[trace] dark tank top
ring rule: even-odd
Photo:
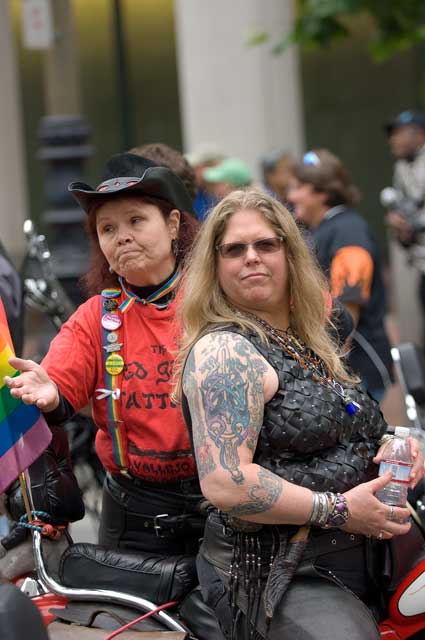
[[[353,416],[348,414],[342,399],[334,390],[312,379],[312,371],[303,369],[297,361],[292,358],[273,342],[265,343],[254,333],[248,334],[235,327],[226,327],[225,331],[239,334],[246,338],[276,371],[279,381],[279,387],[272,399],[265,404],[263,422],[253,459],[254,462],[290,482],[317,491],[344,492],[377,476],[378,466],[372,461],[379,447],[378,442],[386,430],[387,426],[378,405],[360,386],[349,388],[349,396],[361,406]],[[192,437],[192,422],[186,397],[183,395],[182,404],[183,414]]]

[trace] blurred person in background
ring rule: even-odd
[[[288,200],[288,193],[289,181],[291,173],[291,159],[288,153],[282,150],[278,150],[263,156],[260,160],[260,164],[262,175],[263,183],[268,192],[274,197],[282,203],[286,205]]]
[[[393,186],[396,192],[395,200],[387,215],[387,223],[400,244],[408,251],[409,262],[420,274],[418,294],[422,309],[425,316],[425,113],[409,110],[401,113],[393,119],[386,123],[385,127],[391,152],[395,160],[393,178]]]
[[[342,161],[328,150],[320,149],[307,152],[300,163],[292,163],[289,197],[296,219],[306,225],[311,233],[318,260],[329,280],[332,295],[344,303],[351,314],[356,327],[350,347],[348,363],[354,372],[359,375],[364,386],[377,401],[382,401],[385,390],[393,381],[390,346],[384,325],[386,298],[382,274],[382,266],[379,251],[366,220],[359,215],[355,208],[361,197]]]
[[[198,189],[195,171],[184,156],[180,152],[164,143],[151,143],[130,149],[129,153],[138,155],[151,161],[160,166],[164,166],[170,169],[181,179],[193,201],[197,199]]]
[[[216,199],[211,190],[203,175],[205,169],[213,167],[220,163],[223,158],[223,154],[213,147],[205,146],[186,154],[186,158],[189,164],[194,169],[197,189],[197,193],[194,203],[194,208],[198,218],[204,220],[210,209],[216,204]]]
[[[215,166],[204,170],[203,175],[204,180],[209,184],[212,192],[217,200],[221,200],[232,191],[236,189],[246,188],[252,184],[253,179],[253,175],[248,165],[242,160],[235,157],[225,159]]]

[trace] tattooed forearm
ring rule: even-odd
[[[203,419],[198,391],[198,385],[195,376],[195,360],[194,351],[192,350],[187,360],[183,375],[183,386],[189,405],[191,415],[194,449],[199,479],[201,480],[216,469],[216,466],[211,451],[211,446],[207,441],[206,427]]]
[[[238,517],[252,515],[260,513],[272,508],[282,493],[282,480],[266,469],[261,468],[258,475],[258,484],[253,485],[249,488],[248,493],[249,499],[235,506],[228,510],[229,516]]]
[[[235,335],[223,334],[214,336],[206,353],[205,368],[206,374],[201,384],[202,401],[208,435],[219,450],[219,458],[221,466],[230,473],[233,481],[238,484],[244,483],[244,477],[239,467],[240,463],[238,448],[243,444],[253,450],[256,443],[263,413],[264,402],[263,398],[262,375],[265,370],[265,365],[256,352],[247,341]],[[236,356],[231,354],[230,345],[235,350]]]

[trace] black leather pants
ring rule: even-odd
[[[352,578],[354,589],[367,593],[367,581],[364,550],[361,537],[351,536],[338,531],[334,534],[329,532],[329,553],[320,553],[326,550],[326,542],[323,538],[318,542],[313,538],[311,545],[307,546],[303,559],[277,609],[268,627],[266,621],[262,597],[267,579],[267,562],[263,563],[261,583],[255,585],[256,599],[249,608],[246,586],[242,577],[237,590],[236,605],[232,611],[229,601],[229,563],[234,536],[228,535],[216,518],[210,516],[206,528],[204,541],[198,557],[197,568],[204,600],[215,612],[227,637],[236,640],[260,639],[279,640],[286,638],[297,640],[378,640],[380,636],[376,622],[369,609],[363,602],[330,567],[340,567],[343,576]],[[267,556],[267,540],[263,537],[262,548]]]
[[[99,533],[99,544],[115,549],[149,551],[168,555],[185,554],[196,555],[203,532],[205,517],[198,509],[204,500],[199,490],[198,480],[190,480],[164,485],[156,485],[151,483],[135,482],[124,477],[107,475],[104,483],[101,519]],[[179,523],[173,528],[165,526],[166,519],[159,518],[154,518],[163,514],[170,516],[193,516],[193,519]]]

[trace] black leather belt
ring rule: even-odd
[[[190,514],[186,514],[175,516],[164,514],[159,514],[154,516],[138,514],[138,518],[140,518],[140,523],[144,530],[153,530],[155,534],[158,538],[166,538],[183,533],[192,533],[198,529],[200,536],[203,531],[206,519],[203,517]]]
[[[152,482],[130,474],[109,474],[117,484],[126,489],[130,489],[135,487],[139,488],[154,489],[175,492],[182,492],[186,494],[201,494],[201,491],[198,478],[183,479],[173,483],[167,482]]]
[[[209,515],[205,528],[201,552],[211,563],[228,572],[233,557],[236,534],[226,523],[226,517],[222,518],[218,513],[214,512]],[[344,551],[364,544],[366,540],[364,536],[347,533],[339,529],[324,530],[312,528],[307,545],[302,557],[302,562],[333,552]],[[277,542],[279,527],[266,525],[260,531],[252,533],[241,533],[249,538],[253,536],[259,541],[263,557],[264,567],[268,572],[270,556]],[[290,531],[296,531],[298,527],[289,526]]]
[[[153,531],[158,538],[165,538],[184,533],[202,535],[206,520],[207,510],[210,506],[207,500],[195,490],[199,480],[180,481],[178,493],[182,493],[181,482],[190,482],[189,487],[193,488],[193,495],[186,490],[186,495],[190,496],[192,505],[189,513],[175,514],[161,513],[153,515],[143,513],[143,494],[139,496],[135,491],[135,487],[161,491],[173,491],[169,484],[148,483],[141,479],[118,475],[111,476],[108,472],[106,482],[109,493],[121,503],[123,499],[123,494],[127,494],[133,502],[128,505],[127,521],[133,528],[145,531]],[[173,483],[173,487],[177,488],[177,483]]]

